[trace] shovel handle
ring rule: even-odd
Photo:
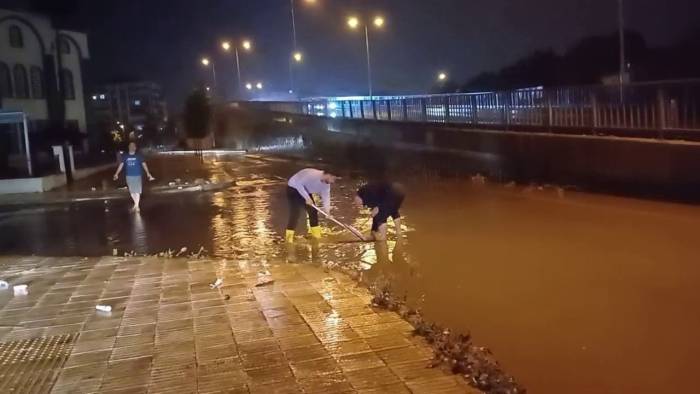
[[[347,230],[360,239],[360,240],[365,241],[365,239],[361,232],[353,227],[349,225],[344,224],[328,214],[326,212],[314,205],[311,205],[314,209],[320,213],[325,217],[330,220]]]

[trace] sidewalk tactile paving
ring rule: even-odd
[[[0,393],[21,387],[37,393],[365,393],[474,393],[464,381],[439,369],[427,368],[433,354],[426,342],[412,336],[410,325],[393,312],[377,311],[369,306],[370,294],[342,274],[324,272],[321,267],[278,263],[266,266],[276,283],[255,288],[259,267],[251,262],[201,260],[109,257],[88,259],[26,257],[22,258],[0,258],[0,277],[13,277],[30,284],[30,295],[13,297],[10,292],[0,295]],[[112,306],[112,312],[104,313],[94,310],[98,303]],[[218,277],[224,278],[224,286],[218,289],[208,287]]]

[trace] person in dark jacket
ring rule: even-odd
[[[393,220],[397,238],[401,239],[401,220],[400,209],[405,197],[404,189],[400,184],[391,182],[382,181],[380,182],[372,182],[360,187],[355,196],[355,203],[360,207],[364,206],[373,209],[371,213],[373,217],[372,228],[372,235],[375,240],[382,241],[386,240],[387,226],[387,221],[390,216]]]

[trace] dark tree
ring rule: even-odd
[[[209,102],[209,100],[204,91],[200,90],[196,90],[186,100],[184,111],[184,123],[186,135],[191,138],[195,138],[200,139],[206,137],[209,131],[209,126],[211,118],[211,108]]]

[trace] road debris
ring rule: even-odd
[[[372,302],[373,306],[397,312],[403,318],[414,327],[414,334],[425,338],[432,347],[435,353],[434,357],[426,367],[433,368],[444,365],[448,366],[453,373],[463,376],[470,385],[489,394],[522,394],[526,392],[524,388],[519,385],[512,376],[507,375],[495,359],[490,349],[474,345],[470,334],[453,334],[450,330],[433,323],[427,323],[423,318],[419,310],[409,308],[406,304],[406,299],[396,299],[386,284],[384,287],[374,286],[370,289],[375,293]]]
[[[223,283],[223,279],[221,278],[217,278],[217,279],[214,283],[210,284],[210,288],[213,289],[215,289],[220,288]]]
[[[25,284],[19,284],[21,285],[17,285],[13,286],[13,291],[15,296],[22,296],[27,295],[29,294],[28,290],[28,286]]]
[[[103,312],[111,312],[112,308],[110,305],[97,305],[96,308],[96,310]]]

